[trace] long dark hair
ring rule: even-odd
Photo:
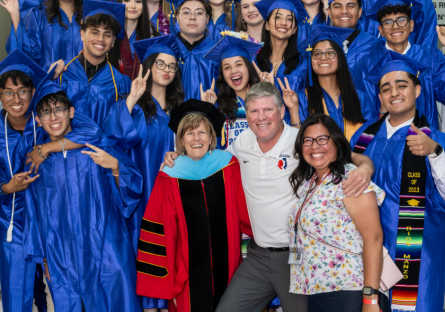
[[[297,159],[299,159],[299,164],[289,177],[289,181],[293,189],[294,194],[299,198],[297,194],[299,187],[312,177],[313,171],[313,167],[307,163],[303,156],[303,146],[301,140],[304,138],[306,129],[312,125],[321,124],[326,127],[330,136],[330,140],[334,141],[337,151],[337,155],[336,160],[329,164],[329,169],[333,176],[332,179],[332,183],[339,184],[343,178],[340,176],[345,174],[344,166],[349,163],[352,163],[351,150],[349,143],[341,130],[334,120],[329,116],[322,114],[314,114],[305,120],[301,127],[294,145],[294,152],[293,156]],[[317,144],[315,141],[313,144]]]
[[[235,91],[228,85],[224,78],[222,65],[222,61],[219,70],[219,74],[216,81],[216,85],[219,93],[217,99],[218,104],[218,108],[223,114],[227,116],[232,125],[236,119],[236,115],[238,108]],[[250,61],[243,57],[242,58],[247,67],[249,75],[248,85],[252,86],[260,81],[258,74]]]
[[[342,49],[337,43],[331,40],[328,40],[332,47],[337,52],[338,64],[338,69],[336,74],[337,82],[339,86],[343,110],[343,115],[346,120],[354,124],[363,123],[366,121],[363,116],[361,110],[360,100],[352,81],[346,58]],[[324,113],[323,100],[323,92],[319,82],[318,77],[313,68],[311,66],[313,86],[312,87],[308,86],[307,90],[308,104],[308,110],[310,114]],[[307,74],[307,79],[309,82],[309,71]],[[314,47],[315,50],[316,45]]]
[[[55,23],[52,21],[56,18],[58,24],[65,27],[65,29],[68,29],[68,26],[63,23],[59,5],[59,0],[47,0],[46,3],[47,10],[46,8],[47,18],[49,23]],[[80,25],[82,21],[83,11],[83,1],[81,0],[74,0],[74,13],[76,14],[76,18],[75,19],[78,25]]]
[[[263,25],[262,34],[262,38],[264,42],[264,46],[260,51],[257,58],[258,62],[258,66],[262,72],[270,72],[271,66],[270,58],[272,54],[273,49],[271,44],[270,31],[265,30],[266,24],[270,19],[273,13],[270,13]],[[300,54],[297,48],[298,30],[298,24],[297,29],[294,35],[291,36],[288,40],[288,44],[284,52],[283,56],[283,60],[286,67],[284,74],[286,75],[290,74],[294,70],[295,70],[300,61]],[[296,16],[292,12],[293,19],[293,23],[297,23]],[[279,8],[275,14],[276,15],[278,14],[280,9]]]
[[[182,87],[180,70],[178,65],[178,70],[172,82],[167,86],[166,91],[166,107],[164,111],[169,112],[173,108],[177,106],[183,102],[185,94]],[[151,73],[147,81],[146,90],[138,102],[139,107],[140,106],[144,113],[147,123],[151,121],[156,118],[156,105],[152,97],[151,92],[153,81]],[[143,75],[144,77],[148,69],[152,70],[151,69],[157,58],[160,53],[156,53],[149,56],[143,63]]]
[[[143,7],[141,16],[138,19],[138,23],[136,29],[136,33],[138,40],[142,40],[157,36],[160,36],[153,27],[150,21],[150,19],[147,5],[145,0],[141,1]],[[121,48],[123,40],[116,38],[113,48],[110,50],[108,58],[109,62],[117,69],[119,69],[120,53]],[[123,0],[116,0],[117,3],[123,3]]]
[[[325,21],[326,21],[326,15],[324,11],[324,5],[323,1],[320,0],[319,7],[319,13],[321,14],[322,22]]]

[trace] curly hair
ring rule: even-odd
[[[98,27],[102,25],[103,25],[105,29],[109,29],[113,32],[113,36],[117,36],[121,30],[122,26],[120,24],[118,20],[107,14],[101,13],[97,13],[96,15],[90,16],[85,20],[83,22],[80,26],[82,31],[86,32],[88,28],[93,27]]]
[[[395,4],[397,5],[386,5],[384,6],[378,11],[377,16],[378,21],[380,24],[382,20],[386,15],[401,13],[406,15],[407,17],[411,17],[411,13],[412,11],[409,5],[405,4],[401,5],[399,4]]]
[[[47,18],[49,23],[55,23],[53,19],[56,19],[58,24],[68,29],[68,26],[63,23],[58,0],[47,0],[46,3],[47,10],[46,8]],[[81,0],[74,0],[74,12],[76,16],[75,21],[80,25],[82,21],[83,11],[83,1]]]

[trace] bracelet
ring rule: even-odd
[[[290,123],[290,126],[295,127],[295,126],[299,126],[303,123],[302,122],[294,124]]]
[[[367,299],[363,298],[363,303],[366,304],[378,304],[378,299]]]
[[[380,114],[386,114],[388,112],[384,112],[380,111]]]
[[[39,145],[38,148],[39,155],[44,159],[45,159],[49,158],[44,156],[41,154],[41,146],[43,145]]]
[[[2,195],[7,196],[8,194],[4,192],[3,193],[2,186],[4,185],[8,183],[9,182],[4,182],[0,183],[0,195]]]
[[[113,176],[115,177],[119,177],[119,174],[116,175],[112,173]]]

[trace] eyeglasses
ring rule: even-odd
[[[302,145],[308,147],[313,145],[314,141],[316,141],[319,146],[328,144],[328,142],[330,138],[330,136],[326,135],[321,135],[315,138],[307,137],[302,138],[301,141]]]
[[[16,93],[20,99],[28,99],[29,97],[29,93],[32,91],[30,90],[21,90],[16,92],[8,91],[1,93],[0,94],[3,95],[5,100],[12,100],[14,97]]]
[[[50,119],[51,117],[51,113],[54,113],[55,117],[60,117],[62,118],[66,116],[68,108],[64,107],[58,107],[51,111],[44,111],[39,114],[40,118],[42,121],[46,121]]]
[[[312,54],[312,58],[315,59],[321,59],[323,55],[327,58],[325,59],[334,59],[336,57],[337,53],[337,51],[331,50],[333,51],[321,52],[313,52]]]
[[[204,18],[207,15],[205,11],[203,10],[198,10],[193,13],[191,10],[181,10],[181,11],[179,14],[185,19],[191,19],[192,17],[192,15],[195,19],[200,20]]]
[[[167,66],[170,72],[177,72],[178,68],[178,66],[177,65],[172,63],[172,64],[167,65],[164,61],[158,60],[155,61],[156,65],[156,68],[160,70],[164,70]]]
[[[380,25],[385,29],[387,29],[388,30],[393,28],[394,24],[395,21],[399,27],[403,27],[406,26],[411,19],[408,17],[401,16],[403,17],[399,17],[395,20],[388,19],[384,21],[382,21]]]

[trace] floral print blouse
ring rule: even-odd
[[[297,247],[303,250],[302,265],[291,265],[291,275],[290,292],[300,294],[313,294],[336,291],[353,287],[363,286],[363,266],[362,257],[326,246],[316,240],[323,241],[332,246],[358,254],[362,254],[363,242],[362,238],[346,209],[342,200],[346,197],[342,192],[341,183],[336,185],[330,182],[332,177],[330,173],[317,189],[301,212],[297,235]],[[288,218],[289,240],[291,251],[295,246],[295,219],[308,191],[310,181],[306,181],[298,190],[299,200],[291,211]],[[384,199],[386,193],[371,181],[365,193],[375,191],[379,207]],[[348,163],[345,167],[345,176],[357,167]],[[301,226],[312,238],[306,236],[301,229]]]

